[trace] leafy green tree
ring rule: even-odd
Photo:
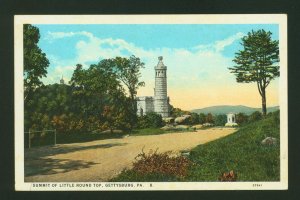
[[[227,116],[224,114],[218,114],[220,115],[216,115],[212,118],[215,120],[213,120],[216,126],[224,126],[227,121]]]
[[[280,75],[279,68],[279,40],[272,40],[271,37],[272,33],[267,31],[263,30],[253,31],[248,33],[248,35],[243,37],[241,44],[243,45],[244,49],[237,52],[234,60],[233,61],[237,64],[233,67],[228,69],[232,70],[230,72],[235,74],[237,82],[245,83],[256,82],[260,96],[261,94],[262,101],[262,112],[265,117],[267,112],[266,101],[266,89],[270,82],[274,79]]]
[[[214,123],[213,115],[210,113],[209,112],[206,116],[205,121],[207,123]]]
[[[47,72],[47,68],[49,65],[49,61],[46,57],[46,54],[42,52],[43,51],[39,48],[38,44],[40,37],[39,29],[36,27],[29,24],[25,24],[23,28],[23,35],[24,69],[24,100],[26,101],[27,97],[32,93],[32,91],[43,84],[40,78],[45,77],[46,77]]]
[[[132,116],[137,114],[131,109],[131,102],[129,97],[126,97],[125,90],[122,85],[122,83],[119,79],[119,77],[114,59],[104,59],[97,64],[93,64],[87,69],[83,69],[79,63],[77,65],[70,82],[74,90],[73,92],[75,104],[77,105],[77,112],[80,112],[83,119],[88,120],[92,116],[96,116],[101,121],[103,121],[102,128],[105,129],[107,128],[111,130],[118,128],[125,130],[133,126],[128,127],[128,123],[130,124]]]
[[[188,118],[188,120],[189,124],[193,124],[192,125],[200,123],[199,122],[199,115],[196,113],[191,113],[190,115],[192,116]]]
[[[118,79],[122,81],[123,84],[127,87],[131,101],[131,107],[133,111],[133,113],[137,113],[136,103],[135,101],[137,93],[138,88],[142,87],[146,84],[142,81],[140,81],[141,75],[141,69],[144,68],[144,64],[138,57],[132,56],[129,59],[120,57],[116,57],[114,60],[115,65],[116,63]]]
[[[206,121],[206,115],[204,113],[200,113],[199,116],[199,122],[200,124],[204,124]]]

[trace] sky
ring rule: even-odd
[[[154,80],[154,68],[158,61],[158,56],[163,56],[163,61],[167,68],[168,95],[173,106],[186,110],[190,110],[209,106],[222,105],[243,105],[253,107],[261,107],[261,99],[255,83],[237,83],[234,75],[227,69],[235,64],[232,61],[237,51],[243,49],[240,43],[242,37],[252,30],[262,29],[273,32],[272,39],[278,40],[278,24],[272,24],[195,24],[121,24],[57,25],[52,25],[33,24],[39,28],[41,37],[38,45],[46,55],[50,62],[47,77],[42,79],[45,84],[58,83],[63,75],[65,82],[69,81],[77,63],[81,63],[85,69],[103,59],[119,56],[126,57],[133,55],[140,58],[145,64],[142,74],[141,80],[145,82],[145,87],[138,89],[138,96],[153,96]],[[273,106],[279,105],[279,82],[276,78],[267,88],[267,106]]]

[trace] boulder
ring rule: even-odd
[[[203,127],[211,127],[215,125],[211,123],[210,123],[205,123],[204,122]]]
[[[179,124],[182,123],[187,119],[191,117],[190,115],[183,115],[183,116],[175,118],[175,123]]]
[[[112,131],[112,133],[123,133],[123,131],[121,130],[116,129]],[[106,130],[104,131],[100,132],[102,133],[111,133],[111,131],[112,130]]]
[[[190,127],[187,125],[178,125],[174,128],[179,129],[188,129]]]
[[[261,144],[266,145],[276,145],[277,143],[277,139],[272,137],[267,137],[263,140],[262,140]]]
[[[167,126],[165,126],[159,129],[167,131],[174,130],[175,130],[175,126],[165,125]]]
[[[204,126],[202,124],[198,124],[191,127],[194,129],[200,129]]]

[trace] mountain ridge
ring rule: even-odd
[[[190,110],[192,112],[199,113],[197,114],[201,113],[208,114],[206,113],[217,114],[226,114],[231,112],[236,113],[240,113],[250,114],[256,111],[261,111],[261,108],[255,108],[242,105],[219,105],[217,106],[211,106],[203,108]],[[271,107],[267,107],[267,112],[273,112],[277,110],[279,110],[279,106],[273,106]]]

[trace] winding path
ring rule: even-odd
[[[177,153],[181,150],[187,150],[196,147],[197,145],[206,143],[228,135],[236,131],[234,128],[213,128],[205,130],[199,130],[195,132],[172,133],[159,135],[139,136],[132,136],[119,139],[114,139],[100,140],[82,143],[64,144],[57,145],[53,147],[43,147],[28,149],[25,152],[25,182],[78,182],[87,182],[91,181],[96,182],[106,181],[120,173],[125,168],[130,168],[136,156],[140,153],[143,148],[145,153],[158,148],[158,152],[172,151]]]

